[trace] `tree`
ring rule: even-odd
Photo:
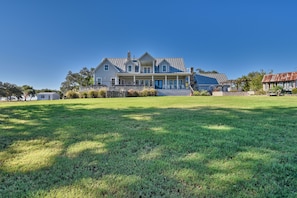
[[[267,74],[264,70],[259,70],[261,71],[251,72],[247,74],[249,75],[245,75],[241,77],[236,80],[236,84],[237,88],[241,87],[243,90],[244,91],[259,91],[263,89],[262,82],[263,76]],[[268,72],[271,73],[272,73],[272,71]]]
[[[94,81],[93,78],[94,68],[89,69],[85,67],[81,69],[79,73],[74,73],[71,71],[69,71],[66,77],[64,82],[61,83],[61,85],[60,90],[64,93],[65,93],[70,90],[78,90],[80,86],[87,86],[92,85]]]
[[[250,78],[250,89],[254,91],[259,91],[263,89],[262,81],[263,77],[266,73],[266,72],[262,70],[259,72],[250,72],[248,75],[249,80]]]
[[[217,73],[215,74],[220,73],[218,71],[214,70],[210,71],[206,71],[200,68],[197,68],[196,71],[201,74],[213,73]]]
[[[17,85],[6,82],[4,83],[1,82],[0,87],[1,85],[0,92],[1,96],[7,97],[7,100],[12,100],[12,96],[13,96],[17,97],[18,101],[21,97],[22,99],[22,89],[19,87]]]
[[[249,91],[250,89],[250,83],[249,85],[250,81],[249,83],[250,79],[247,77],[249,76],[241,76],[243,77],[239,78],[236,80],[237,88],[241,87],[242,89],[242,91]]]
[[[5,90],[4,85],[0,80],[0,96],[6,97],[5,96]]]
[[[31,99],[31,98],[35,96],[36,95],[36,91],[34,90],[32,86],[27,85],[23,85],[22,87],[23,95],[26,102],[28,96],[29,97],[30,95],[30,101]]]

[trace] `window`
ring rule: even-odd
[[[139,72],[139,66],[135,66],[135,72]]]
[[[102,78],[98,78],[97,80],[97,84],[100,85],[102,84]]]
[[[149,66],[147,69],[148,72],[146,73],[151,73],[150,70]]]
[[[163,65],[162,67],[162,71],[165,72],[166,72],[167,68],[166,70],[166,65]]]
[[[145,66],[144,71],[144,73],[147,73],[147,68]]]
[[[112,86],[116,85],[115,84],[115,78],[112,78],[111,81]]]
[[[132,66],[130,64],[128,67],[128,72],[131,72],[132,70]]]
[[[107,65],[105,65],[104,68],[105,71],[109,70],[109,66]]]

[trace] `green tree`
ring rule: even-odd
[[[197,68],[196,71],[201,74],[213,73],[217,73],[215,74],[220,73],[218,71],[214,70],[210,71],[206,71],[200,68]]]
[[[34,87],[27,85],[23,85],[22,87],[23,95],[26,102],[28,96],[29,98],[30,96],[30,99],[36,95],[36,93],[35,89],[32,88]]]
[[[6,82],[5,83],[1,83],[1,91],[0,91],[2,95],[2,96],[7,97],[7,100],[12,100],[12,96],[14,96],[18,98],[19,99],[21,98],[23,93],[21,88],[14,84],[13,84]]]
[[[266,73],[266,72],[262,70],[259,72],[250,72],[247,77],[248,77],[249,81],[249,85],[251,90],[255,91],[259,91],[263,89],[262,81],[263,77]]]
[[[64,93],[65,93],[70,90],[74,90],[76,91],[78,90],[80,86],[87,86],[92,85],[94,81],[93,78],[94,68],[88,69],[87,67],[83,67],[78,73],[74,73],[71,71],[69,71],[66,77],[64,82],[61,83],[61,85],[60,90]]]
[[[237,79],[236,78],[236,83],[237,88],[241,87],[243,91],[259,91],[263,89],[262,82],[263,77],[266,73],[267,74],[264,70],[259,70],[261,71],[251,72],[246,75],[243,75],[243,76]],[[268,72],[271,73],[272,73],[272,71]]]

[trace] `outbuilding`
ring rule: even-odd
[[[56,100],[60,99],[60,95],[58,93],[54,92],[41,92],[43,93],[38,93],[37,96],[37,100]]]

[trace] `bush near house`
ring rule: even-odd
[[[131,89],[127,91],[127,95],[125,96],[130,97],[137,97],[141,96],[142,97],[153,96],[157,96],[157,91],[154,89],[145,89],[147,88],[143,89],[142,91],[139,91]]]
[[[271,96],[278,96],[283,95],[283,88],[280,86],[276,86],[270,89],[268,94]]]
[[[292,94],[297,94],[297,88],[293,88],[292,90]]]
[[[85,92],[79,92],[79,97],[82,98],[88,98],[88,92],[84,91]]]
[[[101,98],[105,98],[106,96],[107,90],[104,88],[100,89],[98,92],[98,96]]]
[[[70,90],[66,92],[66,98],[70,99],[79,98],[79,93],[75,91]]]
[[[91,90],[89,91],[88,92],[88,98],[98,98],[99,93],[98,95],[98,91],[94,90]]]
[[[195,91],[193,92],[193,96],[210,96],[210,93],[209,92],[205,90],[200,90],[202,91]]]
[[[137,90],[129,89],[127,92],[126,96],[129,97],[138,97],[139,96],[139,92]]]

